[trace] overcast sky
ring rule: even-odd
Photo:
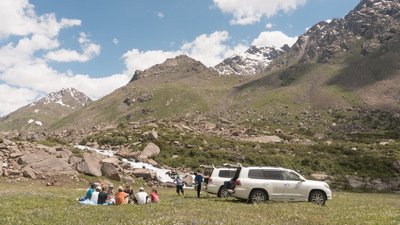
[[[207,66],[213,66],[234,54],[243,52],[252,45],[261,46],[268,45],[281,46],[285,44],[292,45],[305,30],[320,21],[327,21],[334,18],[342,18],[359,3],[359,0],[117,0],[0,0],[0,116],[3,116],[48,94],[72,86],[95,100],[126,84],[131,78],[136,70],[143,70],[178,55],[184,54],[202,62]]]

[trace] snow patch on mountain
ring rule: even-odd
[[[43,126],[43,123],[40,121],[36,121],[32,119],[31,118],[28,122],[29,124],[34,123],[40,126]]]
[[[286,45],[280,48],[273,46],[261,46],[263,47],[252,46],[247,50],[243,53],[234,55],[226,59],[222,62],[212,68],[215,72],[221,75],[254,75],[259,73],[265,71],[273,59],[277,58],[284,53],[290,48]]]

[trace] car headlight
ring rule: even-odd
[[[327,189],[331,189],[330,188],[328,184],[324,184],[324,185]]]

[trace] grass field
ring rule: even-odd
[[[6,182],[3,177],[0,181],[0,224],[400,224],[400,194],[381,194],[333,192],[333,200],[327,202],[326,206],[321,207],[310,203],[300,202],[269,202],[265,204],[253,205],[232,198],[220,199],[213,195],[209,196],[203,195],[198,199],[194,190],[186,189],[185,196],[178,196],[173,188],[158,188],[161,203],[142,205],[102,206],[81,205],[75,200],[79,197],[85,195],[85,189],[88,185],[84,182],[67,182],[62,186],[45,186],[45,182],[33,181],[14,183]],[[135,186],[135,193],[140,186]],[[145,188],[148,193],[151,188]],[[121,185],[115,182],[114,185]]]

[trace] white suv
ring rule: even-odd
[[[229,196],[229,194],[228,189],[224,188],[224,182],[227,181],[231,180],[234,176],[236,171],[236,168],[212,168],[211,176],[208,178],[206,191],[209,193],[215,194],[219,197],[223,198]]]
[[[263,203],[268,200],[281,200],[304,201],[308,201],[318,205],[324,205],[326,201],[332,199],[332,194],[329,186],[327,183],[319,181],[307,180],[293,170],[274,167],[240,167],[231,181],[231,190],[230,190],[232,196],[241,199],[245,199],[251,203]]]

